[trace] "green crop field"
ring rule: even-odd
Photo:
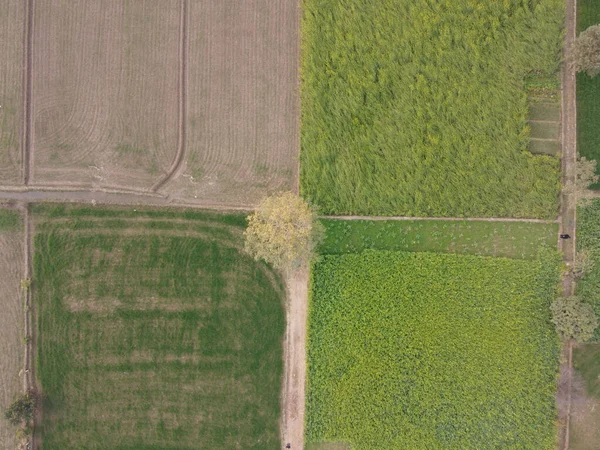
[[[590,272],[576,282],[576,293],[586,302],[592,305],[597,316],[600,317],[600,200],[593,200],[587,207],[578,207],[577,218],[577,251],[580,252],[585,250],[589,252],[595,263]],[[593,339],[600,342],[600,328],[597,328]]]
[[[586,73],[579,73],[577,76],[577,149],[580,154],[590,159],[600,161],[600,76],[590,78]],[[593,25],[600,23],[600,2],[596,0],[577,0],[577,6],[578,10],[577,15],[577,29],[578,33]],[[600,189],[600,183],[593,186],[596,189]],[[600,167],[598,167],[598,173],[600,173]]]
[[[257,263],[242,252],[244,216],[189,212],[53,207],[34,207],[36,217],[34,290],[38,335],[37,375],[47,397],[41,426],[44,449],[116,448],[123,449],[222,449],[233,448],[279,449],[280,388],[283,371],[282,344],[284,325],[284,290],[279,276],[266,265]]]
[[[535,155],[528,151],[528,90],[525,77],[534,72],[538,78],[552,77],[558,69],[565,4],[562,0],[503,1],[465,0],[347,0],[305,0],[303,4],[302,40],[301,193],[327,213],[428,216],[488,217],[492,216],[554,218],[557,213],[559,182],[559,161],[555,156]]]
[[[524,259],[533,259],[537,256],[540,246],[556,247],[558,224],[515,222],[455,221],[423,220],[408,221],[388,220],[350,220],[321,219],[326,231],[326,237],[319,250],[321,254],[332,254],[355,253],[368,249],[382,250],[421,251],[467,254],[486,256],[500,256]]]
[[[324,442],[346,444],[353,449],[482,449],[513,448],[539,450],[556,448],[555,396],[559,351],[559,343],[550,319],[549,305],[557,292],[560,256],[553,250],[545,250],[537,261],[444,254],[367,251],[359,254],[325,256],[313,266],[309,323],[307,416],[306,436],[309,444]]]

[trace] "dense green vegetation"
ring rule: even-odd
[[[591,259],[595,262],[590,272],[581,278],[576,285],[576,292],[582,301],[586,302],[592,305],[597,317],[600,317],[600,200],[594,200],[587,206],[578,208],[577,217],[577,251],[581,252],[585,250],[589,252]],[[594,340],[600,340],[600,328],[595,330]]]
[[[307,442],[347,442],[356,450],[380,448],[482,449],[513,448],[538,450],[555,448],[555,392],[559,348],[557,336],[550,321],[549,305],[557,292],[560,256],[555,251],[542,251],[544,257],[536,261],[443,254],[366,251],[357,255],[325,256],[313,266],[309,323],[307,416]]]
[[[282,341],[284,329],[283,288],[277,273],[243,253],[243,227],[234,225],[240,217],[194,212],[195,220],[189,219],[190,213],[155,219],[154,211],[128,211],[124,209],[40,207],[35,239],[34,291],[38,320],[38,376],[48,400],[42,423],[44,448],[61,450],[75,448],[162,449],[235,448],[278,449],[282,366]]]
[[[524,77],[535,70],[535,80],[552,77],[558,68],[565,3],[561,0],[503,1],[463,0],[347,0],[305,0],[303,4],[301,155],[301,193],[328,213],[393,215],[482,217],[499,216],[552,218],[556,216],[559,186],[558,158],[528,153],[528,88]]]
[[[325,240],[320,249],[321,254],[331,254],[356,253],[367,249],[413,251],[425,251],[479,255],[484,256],[500,256],[525,259],[535,259],[541,246],[556,247],[558,224],[513,222],[453,221],[425,220],[406,221],[390,220],[349,220],[322,219],[326,232]]]
[[[600,160],[600,76],[590,78],[586,73],[579,73],[577,76],[577,144],[578,152],[589,159]],[[577,5],[578,10],[577,15],[577,29],[578,33],[593,25],[600,23],[600,2],[597,0],[578,0]],[[594,189],[600,189],[600,183],[593,186]],[[600,165],[597,169],[600,174]]]
[[[0,209],[0,230],[5,231],[14,231],[19,230],[22,224],[20,215],[18,211],[11,209]]]

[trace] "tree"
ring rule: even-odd
[[[565,192],[574,197],[575,204],[580,202],[585,206],[587,199],[587,191],[590,186],[598,182],[599,177],[596,173],[597,162],[594,160],[588,160],[585,156],[578,156],[575,166],[575,175],[574,180],[568,181],[565,187]]]
[[[38,397],[35,391],[30,390],[16,399],[5,411],[5,417],[11,424],[16,425],[22,424],[23,422],[28,423],[33,417],[38,401]]]
[[[262,259],[279,269],[294,269],[307,265],[314,255],[316,247],[324,236],[324,228],[316,219],[316,213],[306,201],[290,192],[286,192],[281,194],[265,198],[258,206],[255,212],[248,217],[248,226],[245,232],[245,250],[257,260]]]
[[[571,59],[573,66],[577,72],[585,72],[592,78],[600,73],[600,23],[589,27],[579,35],[575,41],[571,50]]]
[[[577,342],[584,342],[590,339],[593,335],[594,331],[598,325],[598,321],[591,306],[581,302],[579,298],[574,295],[569,297],[559,297],[551,304],[552,322],[555,324],[558,335],[564,340],[574,339]]]

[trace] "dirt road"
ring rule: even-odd
[[[286,282],[288,289],[287,322],[284,346],[284,383],[282,399],[283,416],[281,429],[283,445],[290,444],[292,449],[304,449],[305,388],[306,384],[306,347],[308,304],[308,268],[287,276]]]

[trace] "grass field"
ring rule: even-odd
[[[597,316],[600,317],[600,200],[593,200],[588,207],[579,207],[577,214],[577,239],[576,243],[578,252],[585,250],[589,251],[595,263],[591,271],[576,283],[576,292],[584,301],[592,305]],[[600,341],[600,329],[596,329],[593,340]]]
[[[585,344],[576,346],[573,350],[573,366],[575,370],[576,381],[573,396],[573,401],[571,423],[570,443],[569,450],[592,450],[600,448],[600,344]]]
[[[23,110],[22,83],[23,76],[22,69],[23,49],[24,9],[22,0],[5,0],[0,3],[0,52],[2,59],[0,66],[0,183],[14,183],[20,181],[21,143]]]
[[[513,222],[453,221],[422,220],[418,221],[401,221],[391,220],[387,221],[322,219],[326,232],[326,237],[318,252],[324,254],[358,253],[366,249],[382,250],[453,253],[487,256],[501,256],[513,258],[535,259],[541,246],[555,247],[557,240],[558,224]]]
[[[179,11],[178,2],[108,0],[93,4],[80,0],[53,0],[35,3],[35,16],[33,50],[33,163],[32,182],[45,184],[112,185],[148,189],[172,163],[177,149],[178,129]]]
[[[44,449],[99,448],[156,449],[239,448],[278,449],[284,319],[283,304],[284,290],[278,275],[241,252],[244,217],[194,211],[187,215],[172,211],[142,211],[63,207],[36,207],[34,294],[38,318],[38,375],[48,400],[42,423]]]
[[[539,262],[458,255],[370,251],[359,254],[325,257],[313,267],[309,324],[307,418],[307,443],[345,443],[355,450],[381,448],[442,449],[476,448],[480,449],[511,448],[539,450],[555,448],[555,395],[559,348],[556,334],[550,322],[549,306],[559,282],[558,255],[550,250]]]
[[[23,236],[20,215],[15,210],[0,209],[0,311],[0,361],[0,411],[4,411],[23,391],[23,379],[20,373],[24,367],[24,304],[21,291],[20,282],[23,277]],[[13,449],[17,446],[15,437],[16,427],[11,426],[2,416],[0,420],[0,448],[7,449]]]
[[[600,161],[600,76],[590,78],[586,73],[579,73],[577,76],[577,149],[580,154],[588,158]],[[600,23],[600,3],[596,0],[578,0],[577,5],[577,29],[578,33],[593,25]],[[600,183],[593,186],[594,189],[600,189]],[[600,173],[600,166],[597,171]]]
[[[298,2],[293,0],[272,1],[260,0],[244,2],[214,0],[199,2],[189,2],[188,118],[187,122],[186,157],[181,175],[165,188],[176,197],[198,198],[213,203],[253,205],[268,192],[292,189],[296,186],[298,166],[298,24],[300,11]]]
[[[528,153],[528,91],[524,78],[532,71],[549,77],[558,70],[564,11],[562,0],[550,0],[493,2],[405,0],[366,1],[309,0],[304,2],[302,55],[301,190],[304,196],[321,207],[324,213],[391,215],[486,217],[499,216],[552,218],[556,216],[559,185],[559,162],[557,158]]]

